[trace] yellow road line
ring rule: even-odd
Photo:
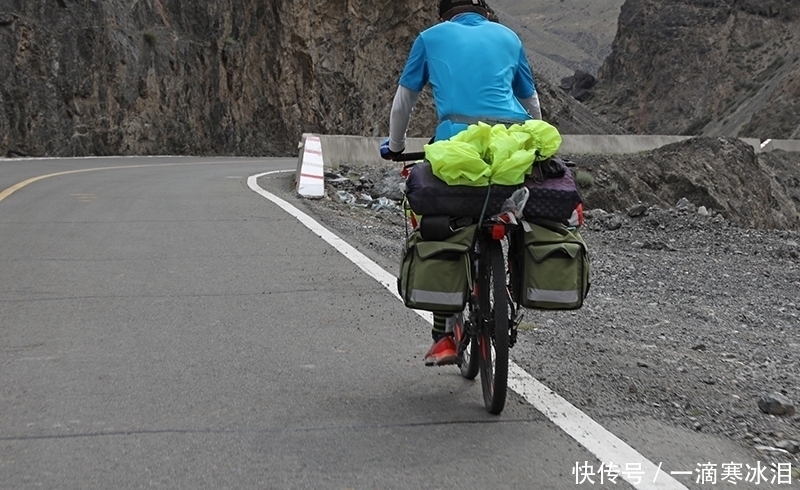
[[[91,168],[66,171],[37,176],[18,183],[0,192],[0,202],[15,192],[37,181],[52,177],[71,174],[102,170],[125,169],[149,167],[179,166],[186,165],[197,165],[216,164],[231,163],[227,162],[211,161],[213,162],[186,162],[176,163],[154,164],[144,164],[120,166]]]

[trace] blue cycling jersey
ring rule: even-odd
[[[400,85],[419,93],[427,83],[431,83],[439,122],[435,140],[447,139],[467,127],[467,123],[451,121],[460,117],[500,120],[524,121],[531,118],[518,100],[532,97],[535,93],[535,83],[521,41],[513,31],[476,13],[463,13],[423,31],[415,40],[400,80]]]

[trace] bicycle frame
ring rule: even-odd
[[[512,298],[509,283],[508,258],[502,244],[519,226],[509,221],[505,215],[497,217],[484,218],[477,228],[470,254],[473,277],[472,289],[466,308],[466,319],[463,313],[454,322],[454,333],[458,349],[458,362],[463,378],[474,379],[480,371],[485,407],[491,414],[502,413],[506,400],[509,358],[509,349],[516,341],[518,324],[520,320],[519,309]],[[424,152],[397,155],[394,160],[399,162],[418,161],[424,159]],[[401,175],[407,177],[414,164],[404,165]],[[412,214],[412,225],[417,225]]]

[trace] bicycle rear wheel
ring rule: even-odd
[[[480,268],[478,289],[480,310],[478,317],[479,327],[477,337],[479,364],[485,407],[491,414],[500,414],[504,408],[507,392],[509,349],[509,320],[505,262],[501,243],[497,241],[488,241]]]

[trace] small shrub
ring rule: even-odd
[[[587,188],[591,187],[594,183],[594,178],[592,174],[588,172],[582,171],[577,171],[575,175],[575,179],[578,186],[582,188]]]
[[[12,98],[19,100],[25,99],[29,96],[30,92],[29,88],[23,85],[13,85],[10,91]]]
[[[682,135],[687,136],[694,136],[700,134],[702,130],[707,124],[711,122],[712,119],[709,115],[703,118],[694,122],[681,133]]]
[[[724,98],[723,105],[724,103],[724,108],[721,113],[729,112],[727,111],[732,108],[735,102],[735,101],[729,97],[725,99]]]
[[[541,325],[531,322],[522,321],[517,327],[519,331],[533,331],[537,330],[541,328]]]
[[[154,47],[158,44],[158,40],[156,35],[151,31],[148,31],[143,33],[143,38],[147,45],[151,46],[149,47]]]
[[[761,82],[769,79],[774,77],[778,69],[782,67],[785,63],[785,60],[781,55],[774,60],[770,64],[765,70],[758,74],[755,78],[756,81]]]

